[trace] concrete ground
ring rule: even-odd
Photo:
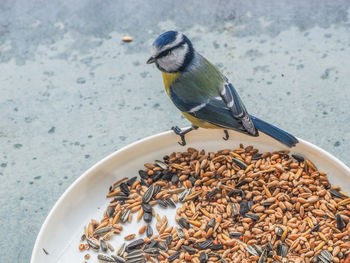
[[[38,1],[18,0],[0,0],[0,223],[0,262],[29,262],[32,249],[41,224],[58,198],[79,175],[106,155],[138,139],[167,130],[173,125],[188,126],[188,122],[182,118],[163,90],[161,77],[154,65],[146,65],[152,40],[163,31],[174,29],[183,31],[193,41],[194,47],[221,69],[235,85],[250,112],[290,132],[323,148],[350,165],[350,1],[317,1],[215,1],[171,0],[153,1],[130,0],[126,1],[96,0],[77,1],[65,0]],[[135,41],[129,43],[121,43],[121,37],[131,35]]]

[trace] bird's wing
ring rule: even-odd
[[[233,117],[239,119],[244,127],[248,132],[249,133],[253,135],[257,135],[258,132],[253,123],[244,105],[237,92],[231,83],[229,83],[226,77],[222,77],[224,78],[224,82],[222,88],[220,92],[220,95],[227,107],[230,111]]]
[[[180,110],[188,113],[198,118],[221,127],[242,131],[255,136],[258,135],[258,131],[256,130],[252,121],[237,92],[234,88],[220,72],[208,61],[199,55],[197,64],[196,62],[193,67],[179,77],[170,87],[170,96],[175,104]]]
[[[190,100],[191,96],[184,97],[180,95],[176,88],[170,88],[170,95],[172,100],[177,107],[179,109],[183,112],[185,112],[195,117],[215,125],[227,129],[239,130],[237,131],[248,133],[240,120],[240,119],[234,117],[227,106],[223,100],[220,96],[209,98],[200,97],[196,97],[196,99]]]

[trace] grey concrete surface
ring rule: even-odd
[[[160,74],[154,66],[145,64],[153,39],[163,31],[171,29],[182,30],[193,41],[195,48],[218,66],[234,83],[250,112],[286,130],[323,148],[350,165],[350,48],[350,1],[280,1],[184,1],[142,1],[138,0],[118,1],[103,0],[69,1],[0,0],[0,222],[0,262],[29,262],[36,235],[48,212],[65,189],[83,172],[106,155],[138,139],[167,130],[173,125],[188,126],[187,121],[181,117],[164,92]],[[131,35],[135,40],[130,43],[120,42],[124,35]]]

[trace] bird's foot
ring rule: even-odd
[[[225,141],[229,139],[229,134],[227,130],[224,130],[225,136],[225,137],[222,138],[225,140]]]
[[[181,140],[181,142],[178,142],[180,145],[185,146],[186,144],[184,131],[183,133],[182,130],[177,126],[175,126],[171,128],[174,132],[176,134],[180,136]]]
[[[185,135],[191,131],[199,128],[197,126],[193,126],[186,130],[182,131],[178,126],[175,126],[171,128],[174,132],[176,134],[181,137],[181,142],[177,142],[182,146],[185,146],[186,144]]]

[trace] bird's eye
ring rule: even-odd
[[[158,55],[158,58],[166,56],[170,54],[171,53],[171,49],[167,50],[166,50],[162,52]]]

